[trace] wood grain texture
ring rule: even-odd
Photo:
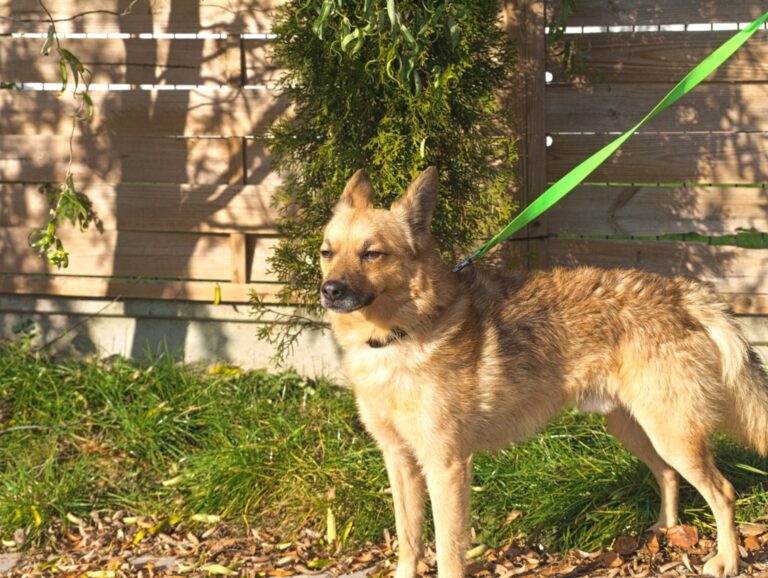
[[[675,0],[580,0],[576,3],[575,10],[568,19],[568,26],[597,26],[686,24],[720,22],[747,22],[755,19],[762,13],[761,6],[752,0],[712,1],[698,2]],[[559,2],[551,2],[554,13],[560,8]]]
[[[86,3],[76,0],[55,0],[47,4],[57,22],[59,32],[126,33],[191,33],[203,31],[234,33],[265,33],[271,30],[275,8],[284,2],[280,0],[163,0],[138,0],[127,14],[119,15],[131,6],[130,0],[90,0]],[[36,0],[0,0],[0,33],[21,32],[45,32],[49,26]]]
[[[547,133],[572,132],[623,132],[629,129],[659,102],[672,88],[674,84],[644,83],[572,86],[549,86],[546,91]],[[768,83],[758,84],[705,83],[650,121],[642,128],[642,132],[705,131],[743,131],[768,132]]]
[[[717,187],[700,187],[678,188],[631,186],[582,186],[573,191],[550,210],[550,231],[556,233],[567,232],[574,233],[620,235],[655,235],[693,232],[705,235],[718,235],[735,234],[740,230],[768,231],[768,190],[763,188]]]
[[[230,265],[231,250],[228,235],[123,231],[99,231],[92,229],[83,232],[68,226],[61,226],[59,235],[69,255],[69,266],[65,269],[56,269],[34,253],[27,242],[31,229],[11,227],[0,229],[0,273],[25,274],[54,274],[68,276],[130,277],[229,281],[231,276]],[[272,253],[276,240],[271,237],[260,237],[250,246],[248,258],[252,263],[250,281],[272,281],[266,270],[266,260]]]
[[[515,88],[504,96],[504,106],[512,110],[517,121],[516,132],[520,139],[518,146],[518,176],[519,186],[516,193],[522,209],[530,204],[546,186],[546,177],[545,72],[546,39],[544,34],[545,6],[544,0],[506,0],[503,5],[505,30],[518,47],[518,62],[516,66]],[[524,261],[526,268],[542,268],[547,266],[547,241],[529,240],[519,250],[524,251]],[[545,213],[520,232],[520,236],[530,237],[547,234],[549,216]],[[516,256],[509,255],[514,261]]]
[[[115,91],[95,91],[91,93],[94,106],[94,117],[81,127],[88,135],[219,137],[264,136],[275,119],[286,113],[288,105],[287,100],[274,92],[262,90],[224,89],[178,91],[163,90]],[[53,91],[0,91],[0,135],[67,135],[71,129],[71,118],[79,103],[69,92],[59,100]]]
[[[272,168],[272,159],[265,140],[257,138],[247,138],[245,141],[245,183],[252,185],[260,185],[274,178],[274,172]]]
[[[734,313],[738,314],[756,316],[763,316],[768,315],[768,295],[764,294],[751,294],[723,293],[721,295]],[[763,355],[764,363],[768,363],[768,347],[762,347],[761,355]],[[759,322],[764,322],[764,319],[755,319]]]
[[[768,184],[768,134],[735,133],[691,135],[669,134],[644,134],[636,135],[625,143],[621,148],[588,178],[588,182],[600,182],[720,184]],[[616,137],[605,135],[557,135],[547,150],[547,171],[549,180],[554,181]]]
[[[248,277],[247,273],[249,266],[247,251],[247,236],[243,233],[232,233],[229,235],[230,255],[230,281],[233,283],[244,283]]]
[[[75,137],[74,142],[74,163],[72,169],[78,184],[98,182],[107,183],[133,182],[219,184],[243,184],[242,138],[206,139],[189,139],[166,137],[100,136],[95,137]],[[28,136],[0,135],[0,182],[63,182],[69,157],[69,138],[64,136]],[[265,156],[264,163],[269,163]]]
[[[585,73],[575,78],[562,73],[560,61],[551,54],[546,68],[553,73],[555,83],[571,84],[572,82],[601,84],[651,82],[676,83],[697,64],[734,34],[727,32],[654,32],[591,34],[580,36],[567,36],[575,45],[589,55],[584,61]],[[725,63],[709,77],[708,81],[751,81],[768,78],[768,31],[760,30]]]
[[[566,266],[591,265],[603,267],[632,267],[667,275],[688,275],[713,284],[717,291],[723,293],[768,294],[768,251],[727,246],[711,246],[699,243],[684,243],[657,241],[603,241],[581,240],[552,240],[549,245],[552,266]]]
[[[221,303],[247,304],[253,291],[267,303],[278,303],[277,295],[282,285],[271,283],[250,283],[236,284],[224,282],[198,281],[166,281],[84,278],[47,275],[0,275],[0,293],[93,298],[148,299],[160,299],[207,302],[212,304],[218,289]]]
[[[279,65],[274,58],[273,49],[274,44],[268,40],[255,40],[245,39],[243,43],[244,70],[245,84],[254,85],[272,85],[278,82],[281,77],[285,72]]]
[[[221,85],[240,82],[240,61],[239,46],[233,48],[225,39],[86,39],[63,39],[62,45],[78,57],[84,65],[92,71],[92,83]],[[42,39],[26,38],[0,37],[0,66],[3,71],[3,82],[60,82],[58,59],[55,49],[47,58],[40,55]]]
[[[260,184],[247,186],[108,183],[84,184],[80,189],[90,200],[103,230],[187,232],[216,232],[220,233],[239,232],[254,234],[275,234],[277,211],[272,205],[272,193],[282,183],[276,174],[272,173]],[[47,221],[49,208],[46,197],[40,193],[38,184],[0,184],[0,227],[40,227]]]

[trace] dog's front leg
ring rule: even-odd
[[[432,458],[424,465],[428,488],[431,501],[435,526],[437,563],[439,578],[462,578],[464,573],[469,524],[469,509],[472,461],[470,457],[450,457],[446,459]]]
[[[423,473],[409,449],[403,446],[384,447],[383,452],[393,497],[396,522],[396,528],[399,547],[399,555],[395,578],[412,578],[416,576],[418,563],[423,554],[423,535],[425,484]]]

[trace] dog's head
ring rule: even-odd
[[[410,298],[411,280],[418,270],[418,262],[431,247],[429,228],[438,188],[437,169],[430,167],[418,176],[409,186],[405,194],[388,209],[374,209],[373,204],[374,189],[365,171],[358,170],[347,183],[335,208],[333,216],[325,229],[321,250],[321,267],[323,276],[321,288],[321,304],[335,313],[346,313],[366,308],[380,309],[383,314],[387,308],[392,313]]]

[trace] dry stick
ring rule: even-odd
[[[72,127],[69,140],[69,159],[67,167],[66,175],[70,176],[74,155],[74,140],[77,128],[77,123],[83,110],[85,103],[82,98],[72,120]],[[38,0],[41,7],[45,12],[52,28],[54,38],[59,52],[61,51],[61,46],[55,23],[62,20],[55,20],[43,0]],[[88,92],[91,80],[90,69],[85,69],[88,73],[87,80],[83,73],[84,91]],[[120,16],[129,14],[135,4],[139,0],[133,0],[129,6],[122,12],[113,14]],[[88,13],[81,13],[70,18],[69,20],[73,20]],[[98,12],[110,12],[108,11],[95,11]]]
[[[51,429],[51,426],[33,425],[21,425],[19,426],[15,426],[0,430],[0,436],[1,436],[14,431],[29,430],[47,430]]]

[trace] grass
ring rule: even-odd
[[[304,526],[324,532],[327,508],[332,507],[341,535],[347,528],[350,544],[380,539],[382,528],[395,528],[381,455],[358,422],[351,393],[325,380],[308,380],[291,371],[277,375],[224,368],[208,373],[161,358],[147,365],[118,359],[111,362],[58,361],[28,353],[15,344],[0,345],[0,538],[9,539],[19,527],[27,530],[30,542],[45,540],[46,529],[69,513],[84,518],[92,511],[124,510],[136,515],[153,515],[161,519],[207,513],[237,522],[267,526],[288,535]],[[537,438],[494,454],[476,456],[473,502],[473,525],[481,542],[495,546],[516,537],[539,541],[548,547],[593,549],[622,534],[641,530],[654,520],[658,506],[657,490],[651,474],[605,433],[599,418],[566,413]],[[764,482],[768,463],[721,439],[717,445],[721,466],[740,491],[738,518],[746,521],[763,513],[768,505]],[[698,494],[687,488],[683,496],[683,521],[711,528],[712,518]],[[521,517],[507,521],[512,511],[522,511]]]

